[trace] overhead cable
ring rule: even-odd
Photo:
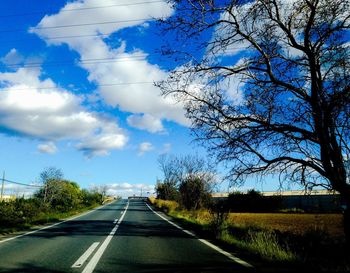
[[[132,6],[157,3],[163,2],[165,1],[160,0],[156,0],[154,1],[146,1],[134,3],[117,4],[102,6],[83,7],[81,8],[62,9],[58,12],[68,12],[79,11],[95,9],[99,9],[117,7],[121,7]],[[40,14],[45,14],[53,12],[49,10],[32,12],[17,14],[0,15],[0,18],[16,17],[23,16],[33,15]]]

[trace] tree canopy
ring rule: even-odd
[[[281,182],[294,181],[310,189],[316,186],[338,191],[350,208],[350,191],[348,162],[350,153],[350,1],[307,0],[205,1],[188,1],[176,1],[176,14],[170,19],[162,22],[165,33],[176,33],[183,46],[179,49],[171,48],[163,52],[184,62],[172,72],[168,79],[158,84],[164,96],[172,96],[184,105],[195,135],[219,161],[226,162],[230,167],[229,177],[234,181],[243,181],[249,175],[278,173]]]

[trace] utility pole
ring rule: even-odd
[[[4,186],[5,180],[5,171],[3,171],[2,185],[1,188],[1,202],[3,199]]]

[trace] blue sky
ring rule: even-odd
[[[62,169],[66,178],[75,181],[85,188],[95,185],[109,184],[114,193],[126,195],[144,189],[151,192],[157,177],[162,177],[157,165],[157,157],[163,153],[185,154],[190,153],[206,154],[197,144],[191,144],[192,140],[182,106],[171,99],[159,96],[159,91],[152,83],[166,78],[168,71],[181,64],[165,61],[156,51],[162,43],[152,18],[167,18],[175,12],[165,1],[118,1],[114,0],[48,1],[40,0],[32,1],[22,0],[14,1],[4,0],[0,13],[1,26],[0,31],[0,170],[5,170],[7,179],[27,183],[36,182],[41,171],[46,167],[52,166]]]
[[[157,157],[163,153],[174,153],[179,154],[203,152],[197,145],[190,144],[192,140],[182,106],[159,96],[159,91],[152,82],[164,79],[175,64],[164,61],[155,51],[162,44],[152,18],[169,17],[174,12],[165,1],[99,1],[95,0],[77,1],[19,1],[2,1],[0,37],[1,42],[0,51],[0,144],[1,148],[0,169],[6,172],[7,179],[24,183],[37,182],[41,171],[46,167],[52,166],[62,169],[66,178],[77,182],[86,189],[92,185],[109,184],[117,193],[139,191],[141,187],[151,191],[157,177],[162,177],[157,165]]]

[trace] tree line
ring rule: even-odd
[[[77,183],[63,178],[62,170],[52,167],[50,167],[43,170],[40,175],[40,179],[42,186],[39,190],[35,192],[33,197],[29,198],[17,198],[13,200],[5,201],[0,201],[0,228],[23,227],[46,222],[53,220],[58,220],[61,216],[69,213],[94,207],[103,204],[105,197],[105,187],[97,187],[91,190],[81,189]]]

